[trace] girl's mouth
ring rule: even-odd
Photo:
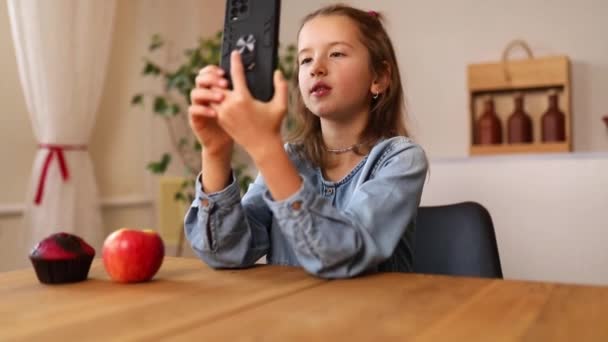
[[[323,82],[319,81],[312,87],[311,92],[312,95],[318,97],[322,97],[328,95],[331,91],[332,88],[330,86]]]

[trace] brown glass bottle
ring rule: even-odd
[[[508,143],[512,144],[519,143],[531,143],[533,139],[532,124],[532,118],[524,111],[524,99],[522,94],[517,94],[514,99],[514,110],[508,119]]]
[[[543,142],[560,142],[565,141],[565,114],[559,109],[558,100],[558,93],[551,93],[549,96],[549,105],[547,111],[543,115],[541,120],[542,124],[542,128],[541,130],[542,136],[541,138]]]
[[[500,120],[496,114],[495,110],[494,101],[491,97],[484,101],[484,107],[483,112],[479,119],[477,120],[476,129],[477,144],[483,145],[496,144],[502,144],[502,129]]]

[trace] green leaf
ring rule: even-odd
[[[223,33],[220,29],[215,34],[207,37],[200,37],[178,55],[179,59],[172,65],[155,63],[150,57],[144,57],[141,72],[142,76],[153,76],[163,88],[158,96],[139,93],[132,94],[131,105],[146,105],[150,102],[152,103],[151,114],[160,115],[170,120],[174,120],[183,113],[190,100],[190,93],[195,85],[195,79],[200,69],[209,64],[219,65],[222,51]],[[283,71],[285,78],[289,80],[293,80],[297,57],[297,47],[293,44],[282,44],[279,49],[278,68]],[[193,202],[196,178],[193,173],[198,171],[185,168],[185,180],[175,195],[175,200]],[[189,134],[184,133],[177,136],[175,147],[182,153],[199,153],[204,147]],[[166,153],[157,161],[149,163],[147,167],[152,173],[161,174],[167,170],[172,159],[170,153]],[[247,165],[240,165],[235,171],[235,177],[241,191],[246,191],[253,178],[246,173]],[[150,53],[164,47],[166,42],[158,33],[151,37],[148,47]],[[287,129],[294,125],[294,116],[288,112],[286,122]]]
[[[181,107],[177,104],[172,104],[170,107],[170,113],[174,116],[180,113],[181,111]]]
[[[221,54],[221,47],[218,46],[210,50],[209,56],[210,62],[209,64],[213,64],[218,65],[220,64]]]
[[[160,74],[161,73],[161,69],[157,65],[150,61],[146,60],[146,63],[142,72],[143,75],[149,75],[156,76]]]
[[[169,108],[169,106],[165,98],[161,96],[156,96],[154,102],[154,112],[162,116],[166,115]]]
[[[161,160],[156,162],[151,162],[147,165],[147,169],[153,173],[156,174],[163,174],[167,169],[171,161],[171,155],[167,153],[165,153],[161,158]]]
[[[178,148],[180,149],[184,148],[187,144],[188,143],[188,139],[184,137],[183,137],[179,139],[178,144]]]
[[[183,66],[177,71],[174,74],[168,75],[167,80],[166,88],[169,92],[172,88],[178,90],[181,94],[185,94],[189,95],[190,91],[195,86],[191,80],[190,74],[190,70]]]
[[[244,194],[248,189],[249,185],[253,182],[253,178],[250,176],[245,172],[246,166],[247,165],[241,164],[234,167],[234,172],[237,179],[241,193],[242,194]]]
[[[163,46],[164,42],[162,38],[159,34],[154,34],[152,37],[151,42],[148,48],[149,51],[151,52]]]
[[[194,200],[195,196],[193,192],[188,192],[188,203],[192,203]]]
[[[191,68],[194,69],[198,69],[203,66],[204,62],[203,57],[201,53],[201,50],[197,49],[192,51],[192,53],[188,56],[189,58],[189,63]]]
[[[296,125],[296,120],[292,113],[288,113],[286,120],[286,127],[288,132],[292,132],[295,129]]]
[[[247,189],[248,191],[249,185],[253,182],[253,178],[251,176],[247,175],[243,175],[239,180],[239,186],[242,194],[246,193]]]
[[[176,192],[174,195],[174,199],[177,201],[181,201],[185,202],[186,200],[186,196],[181,192]]]
[[[216,48],[218,44],[213,40],[205,40],[202,47],[204,49],[211,50]]]
[[[180,188],[181,190],[182,188],[182,190],[190,186],[191,185],[191,181],[187,180],[185,180],[181,183]]]
[[[131,104],[132,106],[141,105],[143,104],[143,95],[141,94],[137,94],[133,96],[131,100]]]

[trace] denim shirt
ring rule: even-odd
[[[286,150],[303,180],[301,188],[287,199],[274,201],[261,174],[251,185],[242,199],[234,177],[231,184],[219,192],[208,194],[203,192],[199,177],[196,186],[196,196],[186,215],[184,229],[188,240],[196,254],[212,268],[241,268],[250,266],[266,254],[268,264],[300,266],[310,273],[323,278],[343,278],[376,271],[412,271],[413,247],[416,216],[427,171],[427,160],[421,147],[405,137],[394,137],[379,142],[342,180],[335,182],[325,180],[320,169],[301,159],[292,145],[286,144]]]

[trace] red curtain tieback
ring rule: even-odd
[[[47,144],[40,144],[37,146],[41,149],[47,149],[48,151],[41,173],[34,203],[38,205],[41,203],[49,167],[52,160],[56,156],[58,160],[63,181],[69,180],[69,170],[64,155],[64,151],[87,150],[87,145]]]

